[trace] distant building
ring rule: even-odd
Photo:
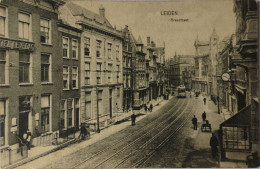
[[[133,75],[133,80],[134,98],[133,109],[141,109],[146,103],[146,92],[147,88],[146,83],[146,65],[144,49],[144,45],[142,41],[140,35],[135,43],[134,48],[134,53],[132,61]]]
[[[134,39],[129,29],[128,28],[126,25],[122,32],[123,39],[123,43],[122,47],[123,51],[123,109],[124,113],[125,111],[127,112],[132,108],[133,98],[133,72],[132,65],[133,47],[131,46],[135,46],[133,44],[135,43],[133,39]]]
[[[185,85],[186,89],[189,90],[191,89],[192,83],[192,77],[194,70],[194,55],[177,55],[175,52],[175,55],[173,59],[174,62],[172,63],[173,65],[173,78],[172,82],[175,87],[181,85]]]
[[[219,39],[214,28],[209,41],[199,41],[198,36],[196,39],[194,43],[195,49],[196,49],[195,56],[195,75],[192,80],[192,88],[196,91],[215,97],[217,96],[216,90],[217,88],[217,78],[220,76],[216,74],[216,68],[217,60],[216,62],[218,51],[218,43]]]

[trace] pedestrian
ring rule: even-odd
[[[145,103],[144,108],[145,112],[147,112],[147,105]]]
[[[195,115],[194,116],[192,119],[193,126],[194,130],[197,130],[197,119]]]
[[[132,126],[134,126],[135,125],[136,115],[133,113],[131,116]]]
[[[212,157],[215,158],[218,151],[217,145],[218,147],[218,142],[217,137],[213,134],[215,133],[212,133],[212,137],[210,139],[210,144],[212,153]]]
[[[82,124],[80,130],[80,134],[78,138],[82,137],[80,138],[83,140],[84,140],[86,135],[90,134],[89,133],[85,126],[85,124]]]
[[[205,110],[202,114],[202,118],[204,122],[206,119],[206,115]]]
[[[31,133],[28,128],[25,133],[23,135],[23,140],[26,145],[28,149],[29,151],[31,147],[31,143],[32,135]]]
[[[153,106],[151,103],[150,108],[151,113],[152,112]]]
[[[203,101],[204,101],[204,105],[206,105],[206,98],[204,98]]]

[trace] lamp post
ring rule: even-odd
[[[219,88],[217,84],[217,95],[218,109],[218,114],[220,114],[220,110],[219,99]],[[218,82],[218,77],[221,77],[217,75],[216,78]]]
[[[96,87],[97,101],[97,133],[100,133],[99,122],[99,112],[98,99],[98,88]]]

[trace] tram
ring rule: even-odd
[[[186,96],[186,89],[184,85],[180,85],[180,87],[179,85],[177,89],[178,93],[177,97],[180,98],[185,98]]]

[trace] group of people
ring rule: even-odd
[[[197,121],[198,121],[195,115],[194,116],[192,119],[193,129],[196,130],[197,130]],[[205,121],[206,121],[206,114],[205,110],[202,114],[202,120]]]
[[[147,110],[151,112],[152,112],[153,108],[153,105],[151,103],[149,107],[148,108],[146,104],[145,103],[144,108],[145,112],[147,112]]]

